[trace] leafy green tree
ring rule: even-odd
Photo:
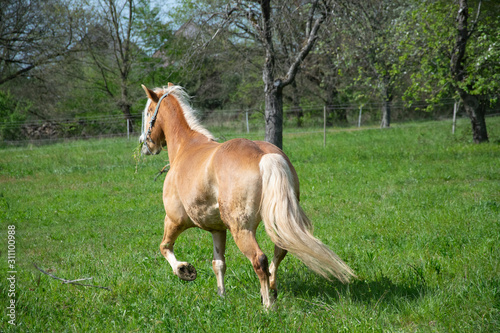
[[[402,74],[399,59],[403,51],[400,46],[400,42],[404,35],[401,30],[403,14],[409,7],[406,1],[398,0],[365,0],[349,2],[346,6],[346,11],[338,25],[342,35],[342,57],[350,62],[346,69],[352,78],[351,89],[355,90],[355,98],[362,101],[370,100],[370,95],[374,95],[378,101],[382,101],[381,118],[381,128],[389,128],[391,121],[391,107],[396,91],[400,87]],[[348,78],[344,75],[344,80]]]
[[[149,0],[100,0],[98,1],[88,1],[86,8],[94,14],[85,27],[86,34],[81,44],[82,46],[80,56],[83,63],[91,64],[90,69],[85,69],[81,77],[90,88],[106,95],[108,99],[112,100],[127,120],[132,124],[134,120],[132,107],[135,101],[142,97],[142,92],[138,88],[140,83],[148,83],[158,78],[157,72],[164,72],[162,68],[161,57],[155,56],[156,51],[162,52],[162,48],[169,40],[172,34],[167,23],[163,23],[159,17],[161,11],[156,7],[151,7]]]
[[[138,61],[135,65],[134,81],[139,80],[143,83],[148,85],[157,86],[166,84],[169,80],[175,82],[178,80],[178,68],[174,64],[175,54],[179,51],[174,49],[179,45],[174,43],[175,39],[172,27],[172,21],[165,21],[165,15],[157,5],[153,5],[150,0],[139,0],[134,8],[136,12],[133,23],[133,28],[137,45],[141,51],[138,55]]]
[[[500,7],[496,1],[486,1],[458,0],[454,1],[434,0],[417,2],[418,6],[410,18],[408,32],[413,27],[408,36],[405,57],[407,61],[419,64],[413,67],[412,86],[406,91],[405,96],[410,102],[425,97],[432,103],[444,97],[453,96],[458,97],[471,121],[473,142],[478,143],[488,141],[488,137],[485,116],[488,107],[497,102],[500,85]]]

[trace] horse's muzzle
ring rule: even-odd
[[[158,154],[158,152],[154,152],[149,149],[149,147],[148,147],[146,142],[144,142],[142,146],[141,153],[143,155],[154,155]]]
[[[142,146],[141,153],[143,155],[152,155],[152,154],[144,142]]]

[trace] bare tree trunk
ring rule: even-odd
[[[273,87],[265,92],[265,111],[266,129],[265,140],[281,148],[283,147],[283,114],[282,87]]]
[[[390,102],[386,101],[384,101],[382,108],[382,115],[381,128],[390,128],[390,115],[391,113]]]
[[[383,85],[384,83],[383,92],[382,117],[381,124],[381,128],[390,128],[391,118],[391,111],[392,93],[390,83],[390,79],[387,75],[383,79]]]
[[[130,127],[129,128],[130,133],[134,132],[133,120],[131,112],[131,103],[128,94],[128,88],[125,82],[125,81],[122,82],[121,91],[121,98],[118,103],[118,105],[120,108],[123,114],[125,119],[127,120]]]
[[[391,101],[387,99],[384,99],[382,106],[382,113],[381,128],[388,128],[390,127],[391,117]]]
[[[282,149],[283,147],[283,88],[293,82],[301,64],[313,47],[316,40],[319,28],[326,18],[326,12],[322,11],[320,16],[312,24],[315,11],[317,8],[318,0],[313,3],[309,16],[309,22],[306,34],[306,39],[301,49],[294,60],[291,63],[286,74],[283,78],[276,78],[275,58],[276,54],[274,49],[272,35],[271,4],[271,0],[260,0],[262,19],[262,40],[265,50],[265,62],[263,72],[263,80],[265,87],[265,103],[266,141],[272,143]]]
[[[271,14],[271,0],[263,0],[261,3],[263,35],[263,40],[266,53],[265,54],[265,62],[263,72],[263,81],[265,86],[264,90],[265,96],[265,115],[266,129],[265,140],[282,149],[283,108],[282,97],[282,89],[283,89],[281,80],[275,80],[275,56],[274,45],[272,39]]]
[[[459,0],[459,9],[457,17],[458,26],[457,31],[457,35],[451,59],[451,71],[456,83],[458,93],[466,111],[471,121],[474,143],[489,142],[485,118],[486,105],[483,101],[485,98],[481,96],[473,95],[468,92],[472,87],[468,86],[466,90],[459,85],[464,81],[467,76],[467,71],[464,64],[466,51],[467,42],[473,31],[468,31],[468,13],[469,13],[467,0]]]
[[[119,72],[120,84],[120,97],[116,102],[123,114],[125,119],[129,122],[129,131],[133,133],[133,121],[131,113],[131,102],[129,96],[129,89],[128,84],[129,76],[132,66],[132,52],[131,48],[133,19],[135,14],[134,4],[134,0],[126,0],[124,4],[127,8],[127,16],[122,16],[120,9],[115,1],[109,1],[101,0],[101,4],[103,8],[107,8],[107,20],[113,47],[115,62]],[[107,91],[112,95],[111,90]]]
[[[473,136],[473,142],[476,143],[489,142],[487,131],[485,116],[487,104],[487,100],[481,100],[481,98],[477,96],[469,94],[462,90],[460,90],[459,93],[466,113],[469,117],[471,121],[472,130]]]

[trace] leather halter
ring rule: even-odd
[[[153,155],[147,144],[147,141],[151,142],[154,146],[156,143],[152,140],[151,136],[151,132],[156,120],[159,109],[160,104],[164,98],[168,96],[169,94],[168,92],[161,96],[161,97],[158,102],[153,115],[151,119],[149,124],[149,128],[146,134],[145,133],[145,138],[144,145],[150,154]]]

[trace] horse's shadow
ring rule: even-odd
[[[339,299],[349,300],[356,303],[372,304],[373,306],[377,306],[394,303],[395,300],[403,298],[408,301],[416,300],[422,297],[429,291],[425,281],[416,281],[407,284],[395,282],[391,278],[381,274],[374,277],[354,279],[350,284],[343,284],[337,280],[333,281],[329,281],[311,272],[298,275],[288,273],[280,279],[279,287],[285,292],[307,300],[313,298],[320,299],[325,301]]]

